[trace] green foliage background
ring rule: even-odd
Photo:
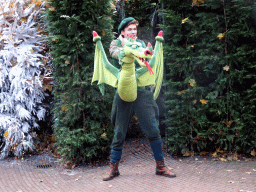
[[[219,147],[230,152],[249,152],[256,147],[256,127],[255,118],[256,110],[255,106],[256,82],[256,54],[255,42],[256,40],[255,1],[221,0],[211,0],[203,1],[193,0],[189,1],[185,0],[162,0],[164,7],[164,36],[166,43],[164,50],[166,62],[166,84],[168,88],[166,94],[166,102],[167,106],[166,123],[168,127],[168,140],[169,148],[172,152],[183,153],[190,151],[214,151]]]
[[[134,17],[139,23],[141,28],[142,27],[148,24],[148,19],[152,11],[156,4],[154,1],[155,0],[126,0],[125,3],[125,11],[126,17]]]
[[[97,87],[91,85],[92,76],[94,64],[94,53],[95,47],[93,42],[92,31],[96,30],[102,38],[103,47],[108,48],[113,37],[112,30],[113,22],[111,18],[113,14],[113,6],[111,0],[99,0],[95,1],[81,0],[48,0],[47,4],[46,19],[46,24],[49,32],[48,41],[50,45],[53,62],[53,75],[55,82],[53,91],[55,103],[52,107],[53,119],[53,128],[58,152],[63,158],[63,160],[84,161],[95,159],[98,157],[103,157],[107,153],[109,145],[112,139],[113,129],[110,124],[110,118],[109,118],[114,91],[109,86],[103,98]]]

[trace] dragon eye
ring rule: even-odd
[[[137,48],[137,45],[132,45],[132,48],[135,49]]]

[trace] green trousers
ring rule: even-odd
[[[111,117],[111,121],[114,126],[114,135],[111,146],[112,149],[123,149],[123,145],[126,137],[127,129],[129,125],[129,121],[134,112],[138,119],[141,128],[144,132],[147,138],[150,142],[158,140],[161,140],[160,132],[158,126],[159,128],[159,110],[157,105],[153,97],[153,92],[147,89],[139,89],[137,93],[137,99],[133,102],[126,102],[121,99],[117,93],[115,94],[113,103],[112,108]]]

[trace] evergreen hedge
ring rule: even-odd
[[[108,151],[108,147],[111,141],[113,133],[109,118],[114,91],[110,86],[103,97],[102,97],[97,87],[91,85],[94,62],[94,53],[95,49],[93,41],[92,32],[94,29],[102,38],[102,42],[105,49],[109,48],[110,43],[113,38],[112,29],[113,22],[111,18],[113,14],[113,5],[111,0],[97,0],[93,1],[83,0],[49,0],[47,3],[48,6],[46,23],[49,33],[48,40],[53,60],[53,75],[55,82],[53,89],[54,98],[55,102],[52,108],[53,118],[53,127],[58,153],[62,156],[63,160],[84,161],[96,159],[97,156],[102,157]]]
[[[231,152],[250,152],[256,150],[256,127],[255,118],[256,110],[255,106],[256,82],[256,54],[255,42],[256,38],[255,17],[255,1],[223,0],[194,0],[190,1],[168,0],[162,0],[164,7],[164,30],[166,45],[165,43],[164,51],[166,62],[166,83],[167,87],[166,98],[167,109],[166,118],[166,123],[168,127],[168,143],[169,149],[173,152],[180,152],[184,155],[192,151],[213,151],[222,149]]]

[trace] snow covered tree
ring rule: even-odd
[[[1,154],[0,158],[5,158],[11,153],[19,157],[23,155],[27,151],[34,150],[33,138],[31,134],[31,130],[40,128],[36,121],[44,119],[45,109],[42,105],[42,102],[44,98],[44,93],[42,87],[42,79],[40,76],[43,65],[42,61],[46,58],[41,53],[43,49],[43,36],[39,30],[38,22],[40,19],[40,12],[44,6],[41,0],[0,0],[0,150]]]

